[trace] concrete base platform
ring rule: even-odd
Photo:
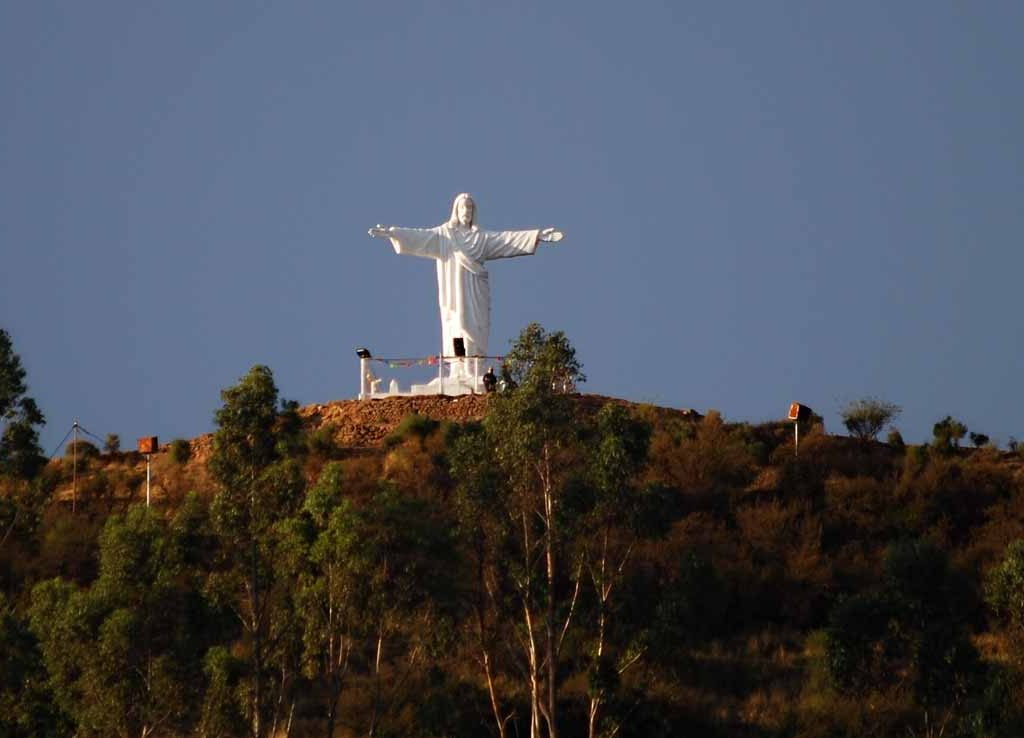
[[[469,394],[484,394],[482,378],[469,376],[436,378],[427,383],[421,384],[413,384],[411,388],[411,395],[442,395],[455,396]]]

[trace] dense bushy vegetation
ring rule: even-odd
[[[451,424],[411,415],[371,454],[336,447],[328,430],[306,431],[292,403],[281,400],[270,369],[258,366],[222,394],[210,458],[190,459],[183,441],[174,459],[155,458],[164,493],[153,509],[126,501],[142,482],[129,454],[90,455],[74,513],[53,494],[70,483],[68,462],[8,464],[0,481],[4,530],[0,548],[0,736],[534,736],[987,736],[1024,736],[1024,490],[1019,457],[976,441],[974,450],[958,447],[967,429],[947,416],[928,447],[873,442],[884,423],[869,422],[857,439],[804,433],[797,457],[784,424],[729,424],[715,411],[700,419],[612,401],[596,410],[571,392],[583,374],[566,336],[531,326],[519,338],[504,376],[511,389],[492,397],[482,423]],[[43,418],[16,410],[26,389],[17,364],[12,423],[39,424]],[[32,434],[21,432],[18,459],[39,458]]]

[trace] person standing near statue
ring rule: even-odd
[[[478,226],[476,203],[468,193],[461,193],[454,199],[450,220],[433,228],[411,228],[378,225],[368,230],[369,236],[389,239],[396,253],[434,259],[437,263],[438,298],[441,316],[443,349],[445,355],[454,354],[454,339],[463,338],[466,356],[487,356],[490,322],[490,298],[489,275],[484,265],[486,261],[534,254],[539,242],[559,242],[565,234],[553,228],[506,231],[485,231]]]
[[[482,382],[484,387],[485,393],[489,394],[495,392],[497,388],[497,378],[493,370],[493,367],[489,366],[482,378]]]

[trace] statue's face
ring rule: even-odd
[[[463,198],[459,200],[456,211],[457,217],[460,224],[465,227],[471,226],[474,220],[475,209],[475,205],[472,199],[468,198]]]

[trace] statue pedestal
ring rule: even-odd
[[[443,377],[436,377],[429,382],[422,384],[413,384],[410,389],[412,395],[437,395],[442,394],[452,396],[471,394],[482,394],[484,390],[482,376],[477,372],[479,360],[475,359],[463,359],[461,363],[452,364],[449,376]]]
[[[455,396],[469,394],[483,394],[482,382],[473,382],[472,378],[447,378],[443,380],[436,378],[425,384],[413,384],[410,389],[412,395],[442,395]]]

